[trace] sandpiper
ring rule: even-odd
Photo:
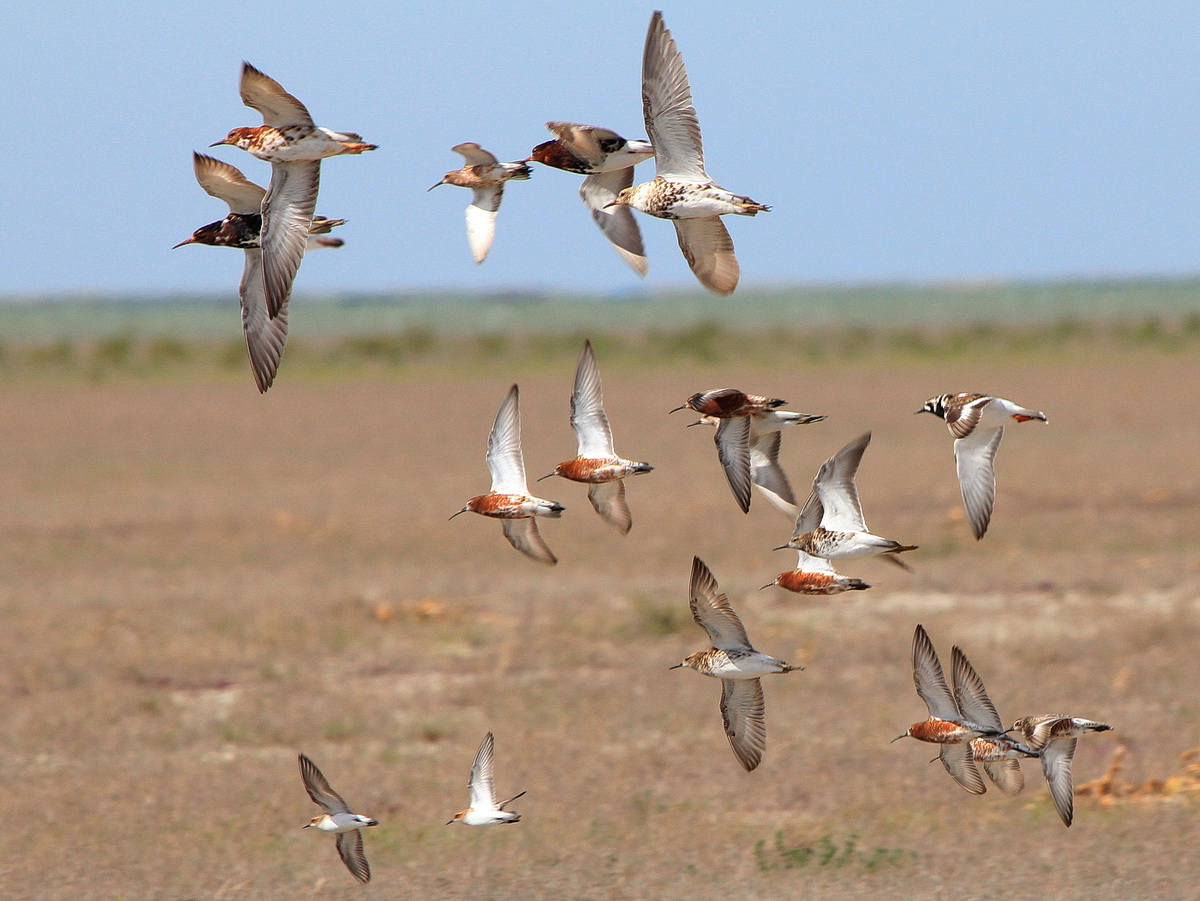
[[[546,127],[556,135],[556,139],[542,143],[533,148],[526,162],[535,161],[551,167],[586,176],[578,193],[591,213],[593,220],[625,262],[639,275],[644,277],[648,267],[639,226],[629,207],[624,204],[612,204],[621,190],[633,185],[633,166],[653,156],[653,148],[647,141],[629,140],[608,129],[566,122],[547,122]]]
[[[1019,718],[1009,730],[1018,732],[1028,745],[1037,751],[1055,808],[1067,828],[1073,823],[1073,797],[1072,766],[1078,738],[1088,733],[1108,731],[1113,728],[1107,724],[1080,718],[1055,714]]]
[[[260,235],[262,222],[260,210],[265,190],[249,180],[235,167],[207,155],[192,153],[196,179],[207,193],[227,203],[231,212],[222,220],[203,226],[175,247],[191,244],[236,247],[244,250],[245,262],[239,290],[243,327],[253,374],[260,393],[265,392],[272,384],[286,344],[288,324],[287,299],[273,318],[268,315],[263,283]],[[346,220],[314,217],[311,223],[309,242],[316,240]]]
[[[872,587],[860,579],[845,576],[837,572],[828,560],[799,551],[797,565],[795,570],[781,573],[771,582],[763,586],[760,590],[776,586],[796,593],[808,595],[832,595],[851,590],[864,590]]]
[[[651,464],[626,460],[616,455],[610,426],[603,406],[602,385],[594,352],[590,340],[586,340],[578,363],[571,400],[571,424],[578,440],[578,457],[557,465],[552,473],[541,477],[538,481],[557,475],[570,480],[589,484],[588,498],[597,513],[622,534],[627,534],[631,527],[632,519],[625,497],[624,479],[629,476],[653,471]]]
[[[1018,761],[1023,757],[1038,757],[1037,752],[1006,735],[1002,721],[986,691],[983,681],[957,645],[952,648],[952,673],[956,703],[964,718],[989,730],[990,736],[971,739],[970,744],[972,758],[983,766],[988,777],[1006,795],[1015,795],[1024,788],[1024,778]]]
[[[501,403],[488,440],[486,460],[493,481],[489,494],[472,497],[467,504],[449,519],[468,511],[502,520],[504,534],[513,547],[535,560],[552,565],[558,561],[541,537],[534,516],[558,518],[565,508],[559,503],[531,496],[528,491],[521,447],[518,385],[514,383]]]
[[[732,240],[719,217],[728,214],[753,216],[771,208],[717,186],[705,170],[702,138],[682,57],[658,10],[652,13],[643,52],[642,81],[643,110],[648,137],[655,153],[656,176],[652,181],[621,189],[611,204],[627,204],[647,214],[673,221],[682,253],[699,281],[714,294],[729,294],[736,288],[740,274]]]
[[[987,531],[995,499],[995,482],[994,459],[1004,433],[1004,427],[1009,421],[1024,422],[1032,420],[1048,421],[1044,413],[1024,408],[1006,399],[980,394],[961,393],[941,395],[928,400],[916,413],[929,412],[943,419],[954,437],[954,451],[963,504],[974,536],[979,541]]]
[[[948,687],[937,655],[927,634],[921,625],[917,624],[912,645],[912,669],[917,692],[926,704],[929,714],[928,719],[910,725],[907,730],[892,741],[907,737],[941,745],[939,757],[948,773],[965,789],[974,794],[984,794],[986,787],[975,765],[969,742],[975,738],[1002,735],[1002,729],[990,729],[982,724],[970,721],[960,709],[958,701]],[[965,658],[960,653],[954,657],[956,665]]]
[[[321,159],[342,154],[357,154],[376,149],[376,145],[365,143],[358,134],[335,132],[315,125],[305,106],[278,83],[247,62],[243,62],[239,92],[244,104],[263,114],[262,126],[235,128],[226,137],[210,146],[232,145],[272,164],[272,177],[268,191],[261,205],[264,291],[269,315],[274,319],[287,299],[307,246],[318,191]]]
[[[525,795],[525,791],[497,804],[495,798],[493,775],[494,741],[493,733],[489,731],[485,736],[478,750],[471,769],[469,782],[470,806],[454,815],[447,825],[458,823],[471,826],[483,826],[514,823],[520,821],[520,815],[515,812],[504,810],[504,806]]]
[[[339,794],[333,790],[324,775],[306,755],[299,754],[299,767],[305,787],[311,799],[326,811],[314,818],[302,828],[316,827],[320,830],[337,833],[336,844],[338,853],[346,867],[355,878],[364,883],[370,882],[370,870],[363,848],[363,840],[360,828],[379,825],[376,820],[352,812]]]
[[[466,224],[469,243],[476,264],[481,264],[487,257],[495,235],[495,220],[503,195],[504,183],[509,180],[525,180],[531,177],[531,169],[523,162],[500,163],[494,155],[472,142],[465,142],[454,146],[452,150],[462,155],[467,163],[462,168],[448,172],[428,190],[447,184],[470,188],[473,192],[473,200],[466,210]]]
[[[790,425],[815,423],[825,419],[825,415],[813,415],[780,410],[766,410],[750,414],[750,424],[747,439],[751,482],[769,502],[794,522],[799,513],[792,487],[779,461],[783,427]],[[732,449],[727,456],[734,469],[733,475],[727,467],[726,473],[732,487],[740,479],[739,470],[741,455],[741,446]],[[722,420],[716,416],[706,415],[688,425],[720,425]],[[729,434],[730,440],[740,439],[740,429]],[[717,449],[721,452],[721,442]]]
[[[812,492],[798,516],[792,538],[776,551],[788,547],[831,560],[871,555],[880,555],[907,570],[911,569],[894,555],[917,548],[871,534],[866,526],[855,482],[856,473],[872,434],[868,431],[846,445],[824,463],[814,479]]]
[[[760,680],[763,675],[804,669],[758,652],[752,646],[742,623],[724,593],[718,593],[718,584],[708,568],[698,557],[694,557],[690,582],[690,607],[695,620],[708,634],[713,647],[692,654],[670,668],[689,667],[705,675],[721,679],[723,687],[721,706],[725,730],[737,759],[748,772],[759,766],[766,743],[764,698]]]

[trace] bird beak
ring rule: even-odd
[[[470,507],[464,507],[451,516],[448,521],[451,520],[457,516],[468,511]]]
[[[914,410],[914,415],[917,415],[924,412],[928,412],[923,406],[922,408],[915,411]]]
[[[547,479],[556,475],[556,473],[552,472],[535,480],[537,482]]]
[[[683,662],[679,663],[669,667],[668,669],[671,670],[685,666]]]
[[[210,149],[211,148],[224,145],[227,145],[231,142],[226,138],[209,145]]]
[[[689,423],[687,427],[691,427],[700,425],[704,424],[704,420],[701,419],[691,423]]]
[[[790,544],[786,544],[781,546],[771,549],[775,551],[787,549],[791,548]]]
[[[452,825],[455,821],[453,819],[450,821],[448,821],[444,824],[447,825]]]
[[[893,743],[896,741],[908,736],[907,732],[898,736],[890,741],[889,743]]]
[[[446,184],[444,180],[435,184],[428,189],[427,188],[427,193],[435,188],[444,184]]]
[[[673,413],[683,409],[687,408],[687,404],[685,404],[677,407],[669,411],[669,413]]]
[[[310,822],[309,824],[305,824],[302,828],[302,829],[306,829],[310,827],[312,825]]]
[[[610,208],[616,205],[618,205],[618,201],[614,200],[604,205],[601,209],[605,210]]]
[[[776,585],[776,582],[772,582],[762,586],[759,590],[761,591],[774,586]]]
[[[172,247],[171,249],[176,249],[182,246],[194,243],[196,243],[196,239],[194,235],[185,240],[180,242]]]

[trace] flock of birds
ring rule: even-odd
[[[469,241],[476,263],[487,258],[506,181],[529,178],[533,161],[585,176],[580,193],[596,224],[625,261],[640,275],[648,268],[634,209],[674,222],[681,250],[700,282],[716,294],[731,293],[740,271],[722,215],[754,215],[770,208],[717,186],[704,169],[702,142],[683,60],[658,11],[653,13],[643,52],[643,103],[648,141],[630,141],[607,129],[564,122],[547,123],[555,139],[538,145],[524,161],[503,163],[474,142],[456,145],[467,164],[437,182],[473,189],[466,216]],[[272,164],[271,183],[265,191],[229,164],[195,153],[195,174],[203,190],[227,203],[231,213],[182,242],[242,248],[246,258],[239,293],[251,367],[260,392],[272,385],[286,342],[291,286],[306,249],[340,244],[326,235],[345,220],[314,216],[322,158],[377,149],[359,136],[317,127],[303,104],[262,72],[243,63],[241,99],[264,116],[262,126],[236,128],[215,145],[234,145]],[[855,438],[823,462],[801,507],[778,460],[785,428],[815,423],[826,417],[783,410],[785,400],[724,388],[694,394],[672,412],[689,409],[701,417],[690,425],[714,425],[719,461],[740,510],[749,512],[753,487],[795,524],[785,547],[798,551],[797,566],[767,584],[805,595],[830,595],[871,586],[835,571],[835,562],[876,555],[909,570],[899,555],[918,548],[870,533],[862,511],[855,478],[872,433]],[[1022,790],[1021,758],[1039,758],[1056,808],[1066,826],[1073,822],[1071,765],[1078,737],[1110,725],[1067,715],[1025,716],[1006,729],[980,678],[958,646],[953,647],[951,691],[929,637],[918,624],[912,646],[913,679],[930,716],[899,735],[940,745],[939,758],[952,777],[971,794],[986,791],[977,763],[1004,794]],[[712,644],[670,668],[687,667],[722,681],[721,713],[735,757],[748,772],[758,767],[765,749],[765,710],[761,676],[802,669],[755,650],[741,621],[703,560],[693,558],[689,607]],[[588,485],[588,499],[600,517],[624,535],[633,525],[623,480],[655,468],[617,455],[606,413],[596,353],[586,341],[575,374],[570,417],[579,452],[547,474]],[[538,517],[561,518],[564,505],[529,494],[521,447],[519,388],[514,383],[501,402],[487,443],[491,491],[470,499],[452,518],[467,511],[501,520],[506,539],[521,553],[546,565],[558,562],[537,528]],[[986,534],[995,500],[994,459],[1006,426],[1047,417],[1003,398],[979,394],[943,394],[919,408],[944,420],[954,438],[957,472],[968,522],[977,540]],[[324,810],[307,825],[337,835],[337,851],[351,874],[364,883],[370,879],[361,830],[378,821],[353,812],[309,758],[301,753],[298,764],[307,794]],[[517,823],[520,815],[503,808],[521,794],[497,804],[493,783],[494,737],[489,731],[479,748],[470,775],[470,806],[449,820],[471,826]],[[634,186],[633,167],[653,156],[656,178]]]

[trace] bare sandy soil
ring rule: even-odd
[[[543,568],[512,551],[494,521],[448,515],[489,486],[482,449],[508,377],[321,382],[287,378],[261,399],[249,384],[9,384],[0,403],[0,698],[6,850],[0,857],[0,896],[10,899],[373,898],[995,898],[1182,899],[1200,896],[1196,793],[1108,805],[1079,797],[1071,830],[1058,822],[1035,761],[1022,796],[968,796],[934,763],[931,746],[887,741],[925,714],[908,670],[912,628],[922,622],[945,659],[961,644],[1005,717],[1056,711],[1106,720],[1117,729],[1079,742],[1076,783],[1100,776],[1118,745],[1129,746],[1124,776],[1135,783],[1180,772],[1180,753],[1200,744],[1200,528],[1200,370],[1188,356],[1142,351],[1044,363],[792,365],[640,371],[600,362],[618,451],[659,468],[628,483],[635,528],[624,539],[592,513],[581,485],[550,479],[537,488],[569,509],[541,530],[562,562]],[[749,516],[735,508],[707,432],[665,412],[693,392],[725,384],[770,393],[829,420],[785,434],[783,460],[801,496],[822,459],[865,429],[875,430],[858,483],[874,531],[917,545],[912,576],[876,560],[842,567],[875,587],[827,599],[756,590],[795,560],[769,550],[787,539],[791,525],[757,495]],[[765,679],[769,745],[761,768],[744,773],[721,731],[718,682],[669,666],[706,643],[686,610],[691,555],[707,561],[761,649],[808,669]],[[961,517],[949,434],[938,420],[911,414],[929,395],[956,390],[992,391],[1047,412],[1051,422],[1010,428],[998,457],[999,494],[990,534],[976,544]],[[365,835],[374,881],[360,887],[339,863],[330,837],[299,829],[315,813],[296,772],[298,751],[308,753],[355,808],[382,821]],[[567,418],[573,363],[522,380],[526,464],[532,479],[575,453]],[[480,738],[496,732],[498,792],[526,791],[520,825],[483,831],[442,825],[466,803],[466,775]]]

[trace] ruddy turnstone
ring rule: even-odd
[[[792,521],[798,516],[799,511],[791,485],[779,462],[783,427],[790,425],[814,423],[825,419],[825,415],[814,415],[778,410],[766,410],[750,414],[748,444],[750,479],[768,501]],[[707,415],[688,425],[720,425],[723,420],[714,416]],[[736,479],[740,482],[739,470],[732,475],[727,467],[726,473],[732,487]],[[740,454],[735,452],[728,457],[732,466],[739,466]],[[730,432],[730,439],[740,437],[740,432]]]
[[[826,417],[777,410],[787,402],[778,398],[747,394],[731,387],[693,394],[684,404],[672,409],[671,414],[686,408],[701,414],[702,419],[689,425],[717,424],[715,440],[720,460],[735,498],[743,512],[749,511],[751,484],[757,484],[771,502],[793,517],[795,500],[786,477],[778,463],[779,432],[785,425],[818,422]]]
[[[793,571],[781,573],[771,582],[763,586],[761,590],[775,586],[800,594],[811,595],[832,595],[851,590],[864,590],[871,587],[860,579],[845,576],[837,572],[828,560],[799,551],[797,566]]]
[[[954,452],[964,507],[975,538],[980,540],[987,531],[995,498],[994,459],[1004,432],[1004,426],[1010,421],[1023,422],[1033,420],[1048,421],[1044,413],[1023,408],[1003,398],[979,394],[942,394],[929,400],[915,413],[929,412],[943,419],[954,437]]]
[[[767,674],[789,672],[803,669],[759,652],[752,646],[742,623],[730,604],[726,595],[718,592],[717,582],[705,564],[697,556],[693,561],[690,584],[690,607],[695,620],[708,634],[713,647],[692,654],[670,668],[689,667],[705,675],[721,679],[723,686],[721,708],[725,730],[737,759],[748,772],[759,766],[766,743],[764,699],[760,677]]]
[[[970,721],[960,709],[958,701],[948,687],[937,655],[927,634],[921,625],[917,624],[912,645],[912,668],[917,692],[926,704],[929,714],[928,719],[913,724],[902,734],[896,737],[893,742],[906,737],[941,745],[939,757],[946,770],[963,788],[974,794],[984,794],[986,787],[975,765],[969,742],[976,738],[1002,735],[1002,729],[990,729],[982,724]],[[954,656],[956,667],[966,658],[960,652]]]
[[[371,877],[370,870],[364,851],[360,827],[369,827],[379,825],[376,820],[353,813],[339,794],[333,790],[327,780],[313,762],[303,754],[299,754],[299,767],[305,787],[311,799],[326,811],[314,818],[302,828],[315,827],[322,831],[337,833],[336,844],[338,853],[346,867],[355,878],[364,883],[369,882]]]
[[[633,166],[654,155],[653,147],[647,142],[636,140],[631,141],[610,130],[593,126],[562,122],[547,122],[547,127],[557,137],[533,148],[526,162],[535,161],[551,167],[585,176],[579,193],[597,225],[624,261],[639,275],[644,277],[648,269],[640,229],[629,207],[623,204],[611,205],[621,190],[633,185]]]
[[[239,290],[243,327],[253,374],[260,393],[266,391],[272,384],[286,344],[288,324],[287,299],[273,318],[268,315],[263,283],[260,235],[262,220],[260,210],[265,190],[249,180],[235,167],[207,155],[193,153],[195,178],[207,193],[227,203],[231,212],[222,220],[203,226],[175,247],[191,244],[234,247],[244,249],[245,263]],[[346,220],[315,217],[311,221],[309,241],[315,241]],[[344,242],[333,238],[331,246],[339,246]]]
[[[1041,760],[1043,773],[1048,785],[1054,805],[1066,827],[1070,827],[1073,821],[1073,795],[1072,766],[1078,738],[1090,732],[1110,731],[1112,727],[1107,724],[1065,715],[1041,715],[1019,718],[1009,730],[1018,732],[1028,746],[1036,751]]]
[[[481,264],[487,257],[495,235],[495,220],[503,195],[504,183],[509,180],[525,180],[531,177],[531,169],[523,162],[500,163],[494,155],[472,142],[465,142],[454,146],[452,150],[462,155],[467,163],[462,168],[448,172],[428,190],[447,184],[473,189],[473,200],[466,210],[466,224],[469,243],[476,264]]]
[[[495,798],[493,775],[494,735],[489,731],[485,736],[478,750],[471,769],[469,782],[470,806],[454,815],[445,825],[456,823],[472,826],[483,826],[514,823],[520,821],[520,815],[515,812],[504,810],[504,806],[525,795],[525,791],[497,804]]]
[[[627,204],[647,214],[673,221],[682,253],[699,281],[714,294],[729,294],[736,288],[741,273],[732,241],[719,216],[730,214],[752,216],[771,208],[717,186],[705,171],[702,138],[682,57],[658,10],[652,13],[643,52],[642,83],[643,109],[648,138],[655,151],[656,176],[652,181],[621,189],[610,205]]]
[[[593,348],[589,339],[585,344],[578,363],[571,402],[571,424],[578,441],[578,457],[556,465],[554,472],[542,477],[538,481],[557,475],[570,480],[589,484],[588,498],[597,513],[622,534],[627,534],[631,527],[632,519],[625,497],[624,479],[629,476],[652,471],[651,464],[626,460],[616,455],[610,426],[603,405],[602,386]]]
[[[832,560],[879,554],[907,571],[911,569],[894,555],[918,548],[871,534],[866,526],[855,482],[856,473],[872,433],[867,432],[846,445],[824,463],[814,479],[812,491],[797,519],[792,538],[777,550],[789,547],[814,556]]]
[[[377,145],[365,143],[358,134],[335,132],[315,125],[305,106],[278,83],[247,62],[243,62],[239,93],[244,103],[262,114],[264,122],[262,126],[234,128],[226,137],[210,146],[232,145],[272,164],[272,179],[261,206],[262,224],[263,276],[268,313],[274,319],[287,299],[307,246],[319,186],[320,160],[335,155],[356,154],[375,149]]]
[[[518,386],[514,384],[501,403],[488,440],[486,459],[492,479],[491,489],[488,494],[472,497],[467,504],[449,519],[468,511],[501,519],[505,536],[512,546],[532,559],[552,565],[557,563],[557,559],[541,537],[534,516],[559,518],[565,508],[561,504],[532,496],[528,492],[521,448]]]

